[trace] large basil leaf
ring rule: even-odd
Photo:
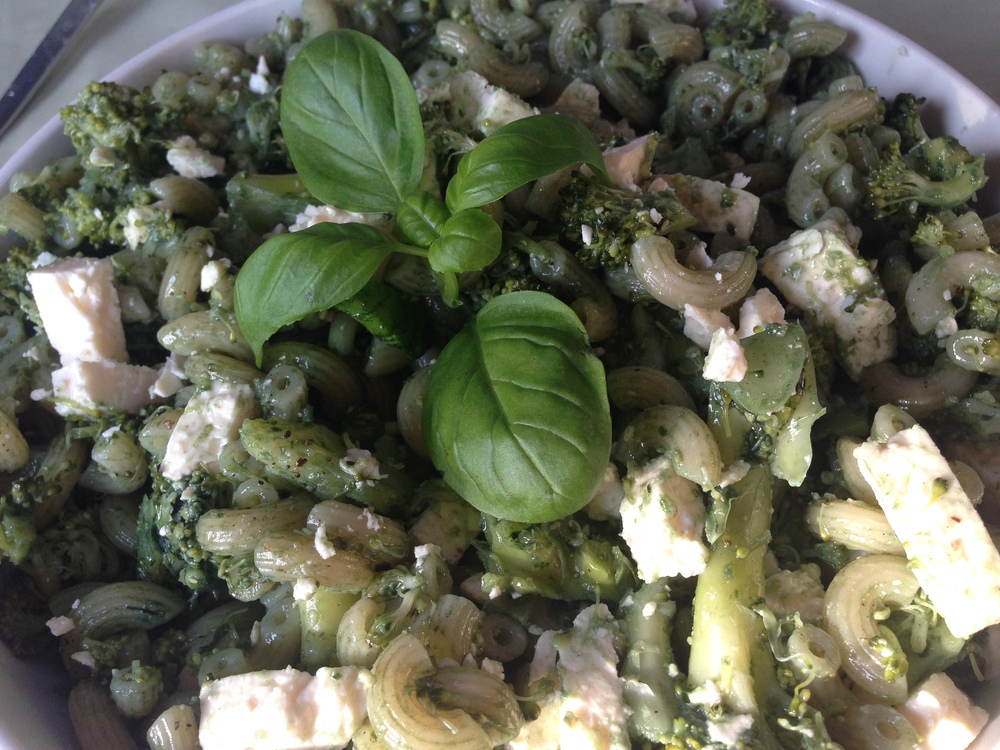
[[[373,227],[360,224],[321,223],[300,232],[275,236],[264,243],[249,257],[237,276],[235,287],[235,313],[242,332],[260,361],[263,344],[281,327],[298,321],[312,313],[328,309],[353,296],[369,281],[378,267],[400,245]]]
[[[603,367],[590,348],[582,324],[570,308],[547,293],[526,291],[501,295],[484,306],[475,319],[446,346],[432,370],[424,400],[424,430],[431,458],[448,483],[477,509],[503,519],[524,522],[548,522],[577,511],[588,502],[603,477],[610,456],[611,424]]]
[[[404,197],[416,189],[423,169],[424,137],[416,94],[400,62],[372,37],[350,30],[336,30],[313,39],[302,48],[286,72],[281,99],[281,126],[293,164],[311,193],[327,203],[348,210],[363,212],[393,212]]]
[[[486,138],[462,158],[446,192],[446,203],[453,212],[485,205],[501,198],[514,189],[564,168],[581,163],[586,164],[604,178],[606,174],[600,149],[589,130],[577,119],[560,115],[536,115],[509,123]]]
[[[432,242],[429,248],[428,261],[433,270],[440,273],[449,272],[461,273],[467,271],[478,271],[496,260],[502,248],[502,232],[499,226],[491,216],[478,209],[465,209],[452,215],[442,226],[440,237]]]

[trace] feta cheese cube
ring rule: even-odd
[[[878,276],[851,243],[849,231],[832,221],[824,221],[811,228],[794,233],[789,239],[770,248],[759,262],[759,269],[791,303],[803,310],[818,328],[832,335],[837,344],[835,354],[852,379],[856,379],[865,367],[891,358],[895,352],[895,310],[887,300]]]
[[[31,271],[27,275],[43,326],[51,344],[59,354],[63,365],[75,360],[95,361],[108,360],[124,362],[128,360],[118,294],[113,283],[114,275],[111,260],[91,258],[66,258]]]
[[[135,414],[151,402],[150,389],[159,377],[157,369],[109,360],[94,361],[74,360],[52,373],[54,407],[57,413],[66,416],[77,414],[111,416],[117,411]]]
[[[346,747],[367,716],[366,699],[372,676],[365,667],[320,667],[315,676],[292,668],[235,675],[204,683],[200,692],[201,714],[198,739],[203,750],[306,750],[323,748],[333,750]]]
[[[989,720],[989,712],[972,704],[970,700],[945,673],[937,673],[930,676],[914,690],[899,709],[923,740],[915,750],[963,750],[969,746]]]
[[[166,156],[167,161],[176,172],[182,176],[198,179],[213,177],[223,172],[225,168],[225,161],[223,157],[214,155],[206,150],[197,147],[195,140],[190,136],[182,136],[175,141],[172,147],[168,149]]]
[[[587,607],[575,618],[572,629],[565,633],[546,631],[539,637],[529,675],[529,685],[534,686],[541,680],[555,676],[559,688],[540,701],[541,712],[538,718],[525,724],[517,738],[507,744],[507,750],[533,750],[555,748],[562,750],[627,750],[631,748],[623,696],[623,683],[618,674],[618,658],[615,646],[617,624],[606,605],[599,604]]]
[[[238,438],[240,428],[245,420],[256,415],[257,407],[251,386],[245,384],[216,382],[208,388],[197,393],[192,397],[171,433],[160,469],[162,474],[169,479],[180,479],[191,474],[199,467],[204,467],[210,471],[217,471],[220,452],[225,444]]]
[[[636,564],[640,578],[647,583],[668,576],[694,577],[703,572],[707,564],[708,549],[703,540],[704,535],[706,512],[700,489],[695,483],[654,462],[649,471],[626,479],[624,496],[620,508],[622,535]]]
[[[485,135],[489,135],[508,123],[537,114],[536,110],[516,95],[500,87],[490,84],[484,76],[473,71],[463,71],[452,78],[448,86],[460,120]]]
[[[742,346],[736,334],[730,330],[719,328],[712,336],[709,349],[704,361],[702,374],[705,379],[720,382],[738,382],[742,381],[748,369],[748,363]]]
[[[723,329],[733,331],[733,325],[728,316],[721,311],[705,309],[689,304],[685,304],[683,312],[684,318],[684,325],[683,332],[686,337],[702,349],[706,350],[710,348],[712,338],[717,330]]]
[[[611,182],[617,187],[628,190],[639,190],[638,184],[650,176],[651,161],[659,138],[651,135],[645,135],[620,146],[609,149],[603,153],[604,164]]]
[[[953,471],[929,435],[921,426],[901,430],[884,442],[868,440],[854,450],[861,474],[870,485],[893,530],[903,545],[914,575],[955,636],[964,638],[1000,621],[1000,555],[978,513]]]

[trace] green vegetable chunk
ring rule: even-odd
[[[570,308],[546,293],[526,291],[499,296],[484,306],[475,319],[445,347],[432,372],[425,397],[424,430],[432,459],[449,484],[477,509],[503,519],[531,523],[555,520],[582,508],[593,495],[604,474],[611,450],[611,422],[603,366],[590,349],[583,326]]]

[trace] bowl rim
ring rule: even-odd
[[[835,0],[771,0],[775,7],[789,14],[813,13],[817,19],[838,23],[850,32],[843,51],[858,64],[867,85],[877,85],[883,97],[911,90],[927,98],[927,120],[930,131],[955,135],[974,153],[985,153],[988,173],[996,177],[980,194],[980,200],[1000,212],[1000,106],[960,72],[899,31]],[[4,643],[0,643],[0,697],[8,708],[0,714],[0,746],[27,750],[46,740],[52,746],[64,746],[73,735],[67,712],[50,710],[54,698],[65,699],[65,679],[58,674],[56,666],[16,660]],[[197,42],[211,40],[242,42],[252,34],[270,30],[281,12],[298,15],[302,0],[242,0],[173,33],[107,73],[103,78],[133,85],[149,84],[161,70],[191,67],[191,49]],[[38,170],[56,154],[71,152],[69,142],[63,134],[58,114],[53,116],[0,166],[0,192],[4,192],[16,172]],[[1000,685],[994,683],[988,709],[994,718],[969,749],[982,750],[1000,746]],[[699,14],[722,5],[722,0],[691,0]],[[40,730],[44,737],[28,733],[32,729]],[[936,91],[925,93],[929,83]],[[0,254],[6,242],[0,237]]]

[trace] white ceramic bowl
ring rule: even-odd
[[[884,96],[890,97],[900,92],[913,92],[927,98],[926,118],[930,131],[955,135],[975,154],[987,154],[987,172],[994,177],[980,195],[983,215],[1000,211],[1000,107],[959,73],[904,36],[850,8],[829,0],[773,0],[774,5],[794,15],[812,11],[818,19],[833,21],[851,32],[846,49],[870,85],[876,85]],[[44,667],[19,661],[0,643],[0,750],[39,750],[76,747],[66,711],[66,687],[56,667]],[[184,69],[191,66],[191,49],[202,40],[242,41],[255,34],[271,30],[280,12],[298,13],[302,0],[245,0],[171,36],[110,73],[105,78],[135,85],[149,84],[163,69]],[[36,171],[53,158],[72,151],[57,118],[44,125],[0,170],[0,189],[5,190],[12,175],[19,171]],[[994,684],[977,699],[995,718],[973,745],[971,750],[992,750],[1000,746],[1000,685]],[[701,11],[722,5],[721,0],[694,0]]]

